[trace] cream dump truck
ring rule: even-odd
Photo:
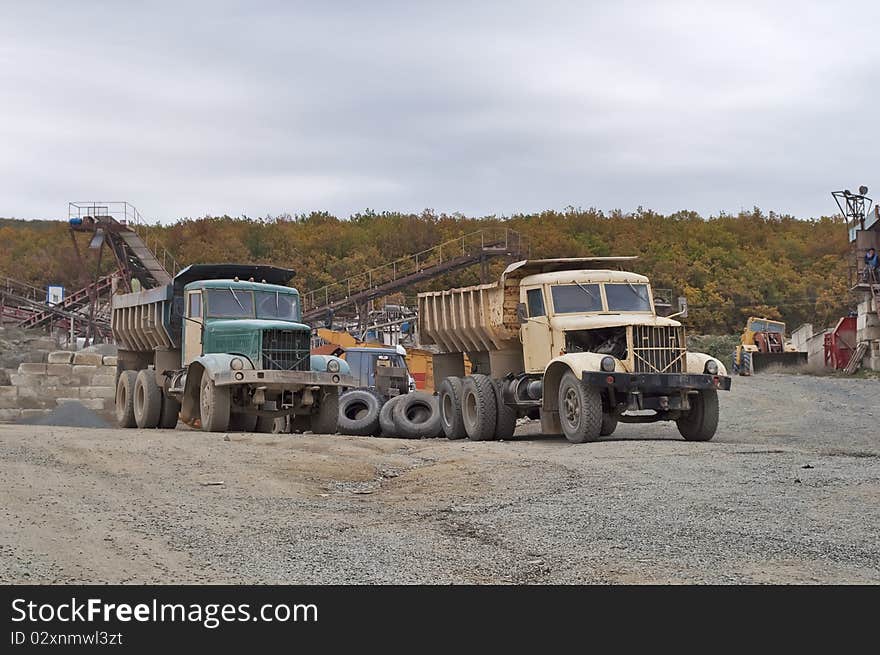
[[[524,260],[508,266],[497,283],[419,294],[419,333],[422,344],[434,344],[440,352],[434,355],[434,373],[444,433],[450,438],[491,439],[511,437],[518,416],[541,416],[543,434],[562,434],[573,443],[587,442],[612,433],[619,422],[675,421],[684,439],[707,442],[715,435],[719,412],[717,390],[729,390],[731,381],[722,362],[705,354],[687,351],[684,327],[677,321],[656,315],[649,279],[641,275],[609,268],[631,262],[635,257]],[[472,375],[464,377],[464,353],[473,365]]]

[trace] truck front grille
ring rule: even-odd
[[[635,372],[644,373],[680,373],[686,371],[686,346],[684,328],[669,326],[646,326],[638,325],[633,327],[633,354]]]
[[[262,356],[262,368],[269,370],[304,371],[310,371],[310,332],[299,330],[274,330],[263,331]]]

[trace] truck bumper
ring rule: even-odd
[[[313,386],[327,386],[342,387],[356,386],[356,381],[353,376],[327,372],[297,371],[269,370],[244,370],[236,371],[231,370],[215,373],[214,382],[216,386],[243,385],[250,385],[274,389],[296,390],[298,388]]]
[[[653,394],[658,394],[676,391],[702,390],[706,389],[729,390],[731,385],[731,378],[727,376],[703,374],[673,373],[635,373],[582,371],[582,380],[592,385],[602,387],[612,387],[615,391],[626,392],[639,392]]]

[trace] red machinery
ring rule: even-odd
[[[856,338],[857,320],[855,316],[848,316],[840,319],[834,329],[825,335],[824,342],[824,356],[825,366],[836,369],[844,369],[850,360],[857,344]]]

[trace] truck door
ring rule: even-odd
[[[187,291],[186,296],[186,318],[184,322],[183,355],[183,365],[187,366],[202,354],[203,310],[202,295],[201,291]]]
[[[526,290],[526,303],[528,314],[528,320],[522,325],[521,332],[525,368],[527,372],[534,372],[543,371],[548,362],[552,359],[551,331],[542,287]]]

